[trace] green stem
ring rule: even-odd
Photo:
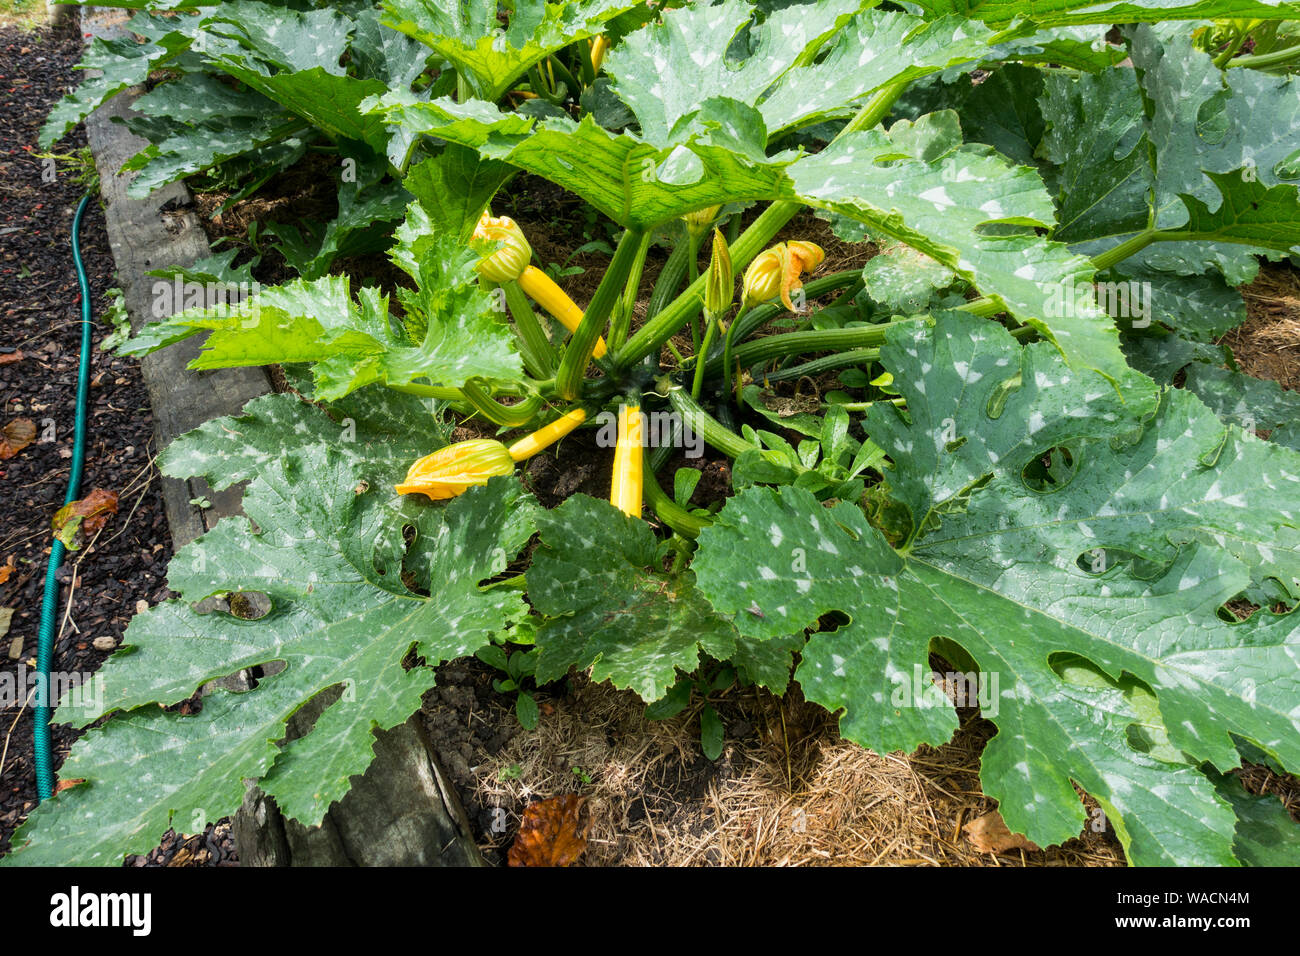
[[[506,406],[493,400],[484,388],[478,384],[479,380],[471,379],[465,383],[462,389],[465,400],[494,424],[512,427],[518,427],[526,424],[534,419],[542,404],[541,395],[534,394],[514,405]]]
[[[630,326],[640,286],[651,237],[650,233],[646,232],[642,236],[636,257],[626,283],[619,309],[615,313],[611,324],[609,348],[616,351],[626,339]]]
[[[657,315],[676,295],[686,271],[688,244],[678,240],[675,245],[657,279],[648,304],[646,316],[648,320]]]
[[[655,351],[673,335],[702,307],[707,275],[703,275],[689,285],[687,289],[633,335],[615,357],[615,368],[626,369]],[[776,201],[769,206],[731,247],[733,269],[739,274],[780,229],[803,207],[802,203],[791,201]]]
[[[690,283],[695,284],[700,277],[698,262],[698,256],[701,238],[688,226],[688,271]],[[691,313],[690,322],[693,351],[698,354],[701,342],[701,335],[697,313]]]
[[[724,394],[729,394],[731,390],[731,375],[733,364],[733,346],[736,330],[747,310],[743,302],[735,319],[728,328],[725,340],[723,358],[724,382]],[[737,405],[740,405],[741,398],[740,394],[741,380],[738,375],[736,387],[736,397]],[[698,381],[702,369],[697,367],[696,376]]]
[[[646,501],[653,509],[662,522],[675,532],[687,538],[694,539],[710,522],[691,513],[677,504],[660,486],[652,460],[651,449],[643,449],[644,460],[643,469],[643,495]]]
[[[507,305],[514,320],[516,334],[520,340],[522,356],[532,375],[540,379],[549,378],[554,374],[555,352],[529,301],[516,281],[510,281],[503,285]]]
[[[614,357],[615,367],[623,371],[657,349],[666,341],[702,306],[706,276],[700,276],[686,291],[640,329]],[[800,201],[779,200],[772,203],[730,247],[734,272],[741,275],[745,267],[761,252],[763,248],[805,205]],[[874,127],[887,115],[895,100],[907,87],[910,81],[896,81],[877,91],[858,113],[840,132],[832,142],[852,133]]]
[[[680,416],[684,424],[716,449],[734,459],[746,451],[759,450],[757,446],[752,444],[729,430],[711,416],[681,387],[674,387],[669,394],[669,401],[673,408]]]
[[[988,296],[984,296],[970,301],[958,308],[962,311],[966,311],[980,317],[988,317],[1005,310],[1005,306]]]
[[[1214,58],[1213,62],[1216,67],[1220,69],[1224,69],[1228,63],[1240,50],[1248,38],[1247,32],[1241,31],[1234,39],[1219,55]]]
[[[1140,251],[1157,239],[1163,238],[1163,234],[1152,228],[1148,228],[1100,254],[1091,260],[1096,271],[1103,271],[1126,259]]]
[[[1239,56],[1227,63],[1230,68],[1247,67],[1260,69],[1287,63],[1296,59],[1300,59],[1300,45],[1297,45],[1263,54]]]
[[[888,330],[901,322],[913,322],[917,319],[902,319],[892,323],[843,329],[809,330],[781,334],[748,341],[735,348],[733,360],[746,367],[774,358],[811,352],[830,351],[836,352],[853,349],[869,349],[883,344]],[[721,358],[707,363],[706,374],[717,374],[722,363]]]
[[[824,405],[824,407],[838,407],[850,412],[864,412],[874,405],[883,404],[891,404],[897,406],[904,406],[907,401],[903,398],[895,398],[893,399],[859,402],[840,403],[833,406],[829,404]]]
[[[556,376],[557,391],[561,398],[571,401],[578,397],[584,375],[596,343],[613,308],[621,294],[626,280],[642,247],[642,230],[628,228],[621,237],[613,258],[568,345]]]
[[[569,69],[565,67],[558,57],[553,56],[548,59],[552,69],[560,74],[560,80],[566,83],[568,87],[568,93],[576,97],[581,92],[582,87]],[[555,91],[558,95],[558,84]]]
[[[398,392],[448,401],[462,401],[464,397],[462,392],[459,388],[425,385],[414,383],[400,384],[388,383],[387,387]]]
[[[694,373],[691,390],[691,395],[694,400],[698,400],[702,384],[705,364],[702,360],[702,356],[706,354],[711,346],[718,327],[719,317],[709,313],[706,320],[706,327],[702,347],[696,350]]]
[[[816,377],[825,372],[842,368],[868,364],[879,359],[879,349],[856,349],[825,356],[763,376],[766,383],[773,383],[788,380],[797,380],[806,376]]]

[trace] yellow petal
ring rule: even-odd
[[[437,500],[455,497],[471,487],[486,484],[491,477],[513,473],[515,461],[502,443],[491,439],[472,439],[447,446],[416,461],[410,468],[404,481],[394,487],[399,494],[420,493]]]

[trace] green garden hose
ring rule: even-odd
[[[46,576],[38,641],[37,664],[37,697],[33,738],[38,799],[42,802],[52,796],[55,784],[52,764],[50,679],[58,608],[59,584],[56,577],[65,552],[64,543],[56,537],[52,542]],[[79,233],[83,215],[91,199],[88,192],[79,203],[71,229],[71,247],[80,293],[82,320],[82,332],[76,403],[73,450],[65,506],[78,498],[84,461],[92,328],[90,290],[80,251]]]

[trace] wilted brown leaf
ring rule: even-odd
[[[974,847],[980,852],[1002,853],[1020,849],[1035,851],[1041,849],[1022,834],[1012,833],[1006,825],[998,811],[993,810],[968,823],[963,827],[963,831]]]
[[[78,548],[78,534],[80,530],[80,540],[90,540],[103,526],[109,517],[117,511],[118,493],[95,488],[88,495],[65,506],[58,511],[53,520],[54,533],[71,551]]]
[[[16,568],[15,561],[15,555],[11,554],[4,565],[0,565],[0,584],[6,583],[9,580]]]
[[[0,352],[0,366],[14,363],[20,361],[24,358],[23,352],[19,350],[8,352]]]
[[[11,459],[35,440],[37,433],[36,425],[31,419],[23,418],[17,418],[5,425],[0,432],[0,460]]]
[[[586,798],[574,793],[532,803],[525,809],[518,835],[508,854],[508,865],[534,867],[569,866],[585,851],[587,826],[580,823],[581,811]]]

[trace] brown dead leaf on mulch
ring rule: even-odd
[[[518,835],[508,854],[508,865],[518,867],[540,867],[569,866],[585,851],[587,826],[581,822],[581,812],[586,798],[575,794],[567,794],[535,802],[525,809]]]
[[[17,418],[5,425],[0,431],[0,460],[11,459],[34,441],[37,434],[36,424],[29,418]]]
[[[15,363],[24,359],[24,354],[20,349],[8,352],[0,352],[0,366]]]
[[[16,569],[15,559],[17,555],[10,554],[5,564],[0,566],[0,584],[6,583],[10,578]]]
[[[1011,832],[997,810],[986,813],[965,825],[962,829],[968,840],[982,853],[1003,853],[1023,849],[1037,852],[1040,848],[1021,834]]]
[[[118,505],[118,493],[96,488],[84,497],[62,507],[53,518],[53,526],[56,537],[70,550],[78,550],[79,542],[93,538],[104,525],[110,516],[116,513]]]

